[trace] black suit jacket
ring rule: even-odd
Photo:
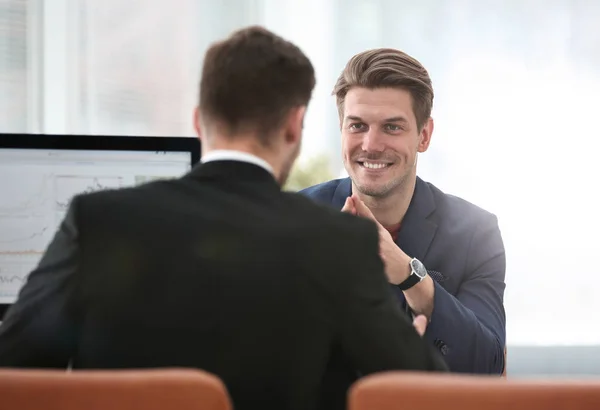
[[[176,367],[202,368],[223,378],[237,409],[314,409],[334,346],[363,374],[392,369],[436,370],[444,369],[399,309],[388,286],[378,252],[378,237],[373,223],[316,205],[300,195],[281,192],[274,178],[262,168],[244,162],[220,161],[200,165],[182,179],[156,182],[135,188],[89,194],[74,198],[66,218],[37,268],[33,271],[0,328],[0,366],[66,368],[70,362],[74,369]],[[332,395],[343,398],[345,391],[325,390]]]

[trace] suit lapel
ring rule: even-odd
[[[351,196],[352,192],[352,186],[350,177],[340,180],[340,181],[335,190],[332,199],[332,206],[336,208],[341,210],[343,207],[347,197]]]
[[[417,177],[414,194],[406,214],[403,220],[395,243],[409,256],[417,259],[423,262],[437,229],[437,224],[427,218],[435,209],[435,204],[432,192],[424,181]],[[398,286],[390,285],[397,297],[400,304],[410,316],[410,310],[406,302],[404,294]]]
[[[428,218],[431,213],[435,210],[435,204],[432,192],[427,184],[418,177],[411,202],[401,225],[396,242],[401,249],[408,255],[423,261],[437,230],[437,224]]]

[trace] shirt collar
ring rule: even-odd
[[[204,163],[215,161],[236,161],[250,163],[261,167],[268,171],[269,173],[274,174],[273,169],[270,164],[263,159],[259,157],[249,153],[240,151],[232,150],[214,150],[206,154],[201,157],[201,162]]]

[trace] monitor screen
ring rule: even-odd
[[[0,321],[7,307],[14,302],[29,273],[35,268],[64,217],[73,195],[108,189],[130,187],[156,180],[182,177],[199,160],[199,141],[188,138],[135,137],[45,136],[20,136],[20,138],[0,135]]]

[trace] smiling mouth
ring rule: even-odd
[[[366,161],[358,161],[361,167],[372,170],[379,170],[387,168],[393,164],[391,163],[372,162]]]

